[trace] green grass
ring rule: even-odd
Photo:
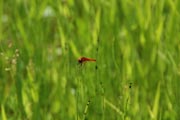
[[[179,90],[180,80],[180,0],[139,0],[135,1],[129,0],[89,0],[85,1],[65,0],[42,0],[0,0],[0,106],[0,120],[86,120],[84,119],[93,120],[175,120],[179,119],[180,103],[180,94]],[[82,66],[77,65],[77,61],[80,56],[94,58],[98,61],[95,63],[87,63]]]

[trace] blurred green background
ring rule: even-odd
[[[4,0],[0,0],[0,120],[88,120],[178,120],[180,117],[180,94],[179,90],[180,80],[180,0],[101,0]],[[87,63],[83,65],[78,65],[78,58],[82,56],[96,58],[97,62]]]

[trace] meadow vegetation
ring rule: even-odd
[[[180,0],[0,0],[0,120],[88,120],[178,120],[180,117],[180,94],[179,90],[180,82]],[[82,56],[96,58],[97,62],[88,62],[82,66],[78,64],[78,58]]]

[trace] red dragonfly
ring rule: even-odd
[[[89,61],[92,62],[96,62],[96,60],[91,58],[82,57],[78,59],[78,63],[82,65],[84,63]]]

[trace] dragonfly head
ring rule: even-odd
[[[78,63],[82,63],[82,59],[80,57],[78,60]]]

